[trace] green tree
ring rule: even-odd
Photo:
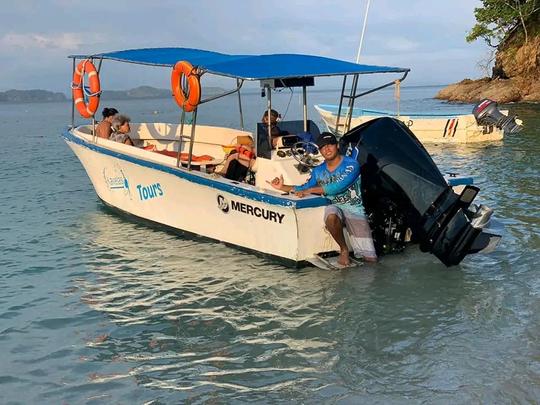
[[[475,9],[476,24],[468,34],[466,40],[471,42],[480,38],[484,39],[489,46],[496,47],[507,39],[509,34],[517,29],[521,30],[524,35],[524,42],[528,42],[528,36],[527,23],[529,19],[540,12],[540,0],[482,0],[483,6]]]

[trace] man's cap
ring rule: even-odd
[[[320,149],[321,148],[326,145],[334,145],[338,144],[338,142],[334,134],[333,134],[329,132],[322,132],[318,138],[317,141],[317,145]]]

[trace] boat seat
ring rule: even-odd
[[[257,133],[257,157],[261,157],[270,159],[272,148],[268,139],[268,130],[262,123],[258,123],[256,131]],[[304,133],[304,120],[294,120],[292,121],[279,121],[278,126],[283,135]],[[317,139],[320,134],[320,130],[313,120],[307,120],[307,128],[313,139]]]
[[[221,163],[224,159],[216,159],[212,156],[208,155],[192,155],[192,159],[191,164],[192,166],[211,165],[216,165]],[[155,153],[174,158],[176,159],[178,156],[178,151],[160,150],[154,150],[146,149]],[[187,164],[189,156],[188,152],[180,152],[180,162]]]

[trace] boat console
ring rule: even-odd
[[[271,149],[267,129],[263,124],[259,123],[257,125],[256,137],[257,141],[257,157],[255,178],[257,187],[265,189],[274,190],[266,181],[278,176],[283,175],[285,184],[296,185],[302,184],[308,180],[309,176],[309,167],[300,163],[294,155],[294,147],[302,140],[307,139],[308,134],[311,139],[316,139],[320,133],[319,129],[313,121],[309,120],[307,122],[308,131],[304,133],[304,122],[300,120],[293,121],[281,121],[278,125],[282,134],[277,140],[277,144],[275,149]]]

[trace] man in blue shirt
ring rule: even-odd
[[[309,194],[317,194],[324,195],[333,203],[325,208],[324,218],[326,227],[341,249],[338,263],[345,266],[350,264],[349,250],[344,237],[343,229],[344,225],[349,233],[349,239],[356,257],[362,257],[367,261],[376,261],[377,258],[368,221],[367,221],[361,199],[360,181],[360,165],[355,159],[339,154],[336,136],[328,132],[323,132],[317,142],[320,152],[325,159],[324,163],[314,168],[308,181],[300,186],[292,186],[283,184],[283,176],[274,178],[270,184],[275,188],[282,191],[293,192],[299,197],[303,197]]]

